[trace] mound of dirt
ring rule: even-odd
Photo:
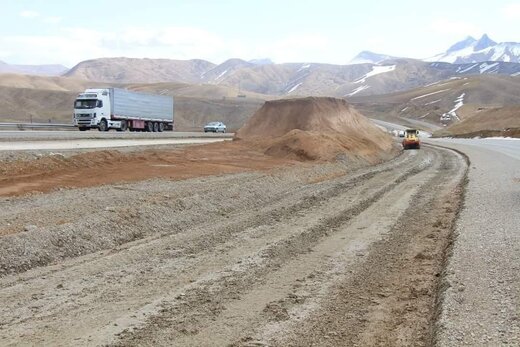
[[[324,97],[309,97],[305,98],[269,101],[264,104],[235,135],[236,139],[245,141],[263,149],[265,154],[273,156],[300,160],[327,161],[350,158],[375,163],[395,155],[396,149],[392,137],[387,134],[362,115],[344,100],[340,99]]]

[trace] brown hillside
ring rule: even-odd
[[[481,108],[476,110],[475,114],[466,118],[460,122],[434,133],[435,136],[446,136],[469,137],[482,136],[480,137],[495,136],[509,136],[520,137],[520,105],[495,108]]]
[[[487,109],[520,104],[520,79],[508,76],[494,75],[478,75],[446,80],[427,86],[390,94],[380,95],[355,97],[348,100],[370,117],[400,123],[403,118],[413,121],[429,122],[435,125],[442,126],[440,117],[445,113],[453,110],[459,98],[463,95],[463,106],[455,111],[458,117],[462,120],[475,114],[476,109],[483,108]]]
[[[236,139],[243,140],[264,149],[266,154],[278,157],[283,157],[304,160],[328,161],[340,159],[345,157],[372,163],[385,159],[392,155],[395,150],[392,138],[359,113],[344,100],[324,97],[307,97],[309,98],[279,100],[266,102],[235,135]]]
[[[51,76],[44,76],[26,75],[10,73],[6,73],[4,74],[0,74],[0,86],[3,87],[22,88],[29,89],[48,90],[57,91],[70,91],[79,92],[96,84],[93,82],[71,78]]]
[[[28,122],[32,119],[35,122],[46,122],[50,120],[53,122],[72,122],[72,117],[73,103],[77,95],[75,92],[48,90],[44,90],[28,88],[12,88],[0,86],[0,122]]]
[[[201,82],[201,75],[216,65],[203,60],[180,60],[158,59],[115,58],[103,58],[101,59],[89,60],[80,63],[67,72],[64,76],[94,81],[99,81],[117,83],[139,83],[174,82],[197,83]]]

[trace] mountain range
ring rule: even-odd
[[[133,58],[104,58],[81,62],[64,75],[68,77],[96,82],[115,83],[154,83],[169,82],[216,85],[234,88],[237,92],[244,91],[260,94],[280,96],[314,95],[323,96],[350,97],[364,95],[374,95],[400,91],[423,86],[443,80],[468,75],[494,74],[515,76],[520,75],[520,63],[494,62],[455,64],[439,62],[426,62],[419,60],[401,58],[386,60],[377,64],[371,63],[348,65],[338,65],[313,63],[257,64],[239,59],[230,59],[218,65],[202,60],[137,59]]]
[[[490,61],[515,62],[520,63],[520,43],[512,42],[508,42],[498,43],[489,38],[488,34],[484,34],[480,39],[476,39],[470,36],[450,47],[447,51],[432,57],[425,59],[426,61],[437,62],[445,62],[458,64],[467,63],[476,63]]]
[[[506,42],[498,43],[493,40],[485,33],[480,39],[476,39],[470,36],[456,43],[450,47],[444,52],[422,60],[429,62],[445,62],[455,64],[477,63],[493,61],[502,62],[520,62],[520,43],[514,42]],[[358,64],[367,63],[378,64],[384,61],[398,58],[383,54],[367,51],[363,51],[350,61],[350,64]]]
[[[34,75],[53,76],[57,76],[62,74],[69,70],[68,68],[62,65],[57,64],[45,65],[16,65],[10,64],[0,61],[0,73],[12,73]]]

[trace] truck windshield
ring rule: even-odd
[[[90,109],[95,108],[97,103],[97,99],[79,99],[75,101],[75,108],[78,109]]]

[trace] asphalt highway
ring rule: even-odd
[[[439,346],[457,346],[464,345],[479,346],[520,345],[520,180],[520,139],[488,138],[490,139],[428,139],[427,142],[453,148],[466,154],[470,161],[464,205],[459,217],[451,256],[446,271],[446,290],[443,296],[438,338]]]
[[[104,132],[103,133],[95,131],[86,132],[68,131],[0,131],[0,151],[43,150],[86,149],[99,148],[104,148],[157,145],[174,144],[199,144],[230,140],[234,134],[219,134],[196,132],[164,132],[160,133]]]

